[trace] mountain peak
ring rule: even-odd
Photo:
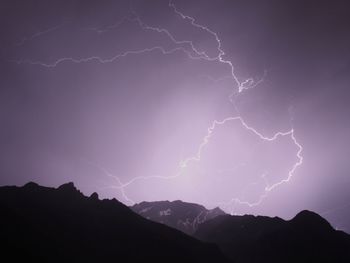
[[[190,203],[179,200],[173,201],[166,201],[146,202],[142,202],[131,207],[133,211],[150,220],[164,224],[177,229],[183,232],[191,235],[197,230],[198,226],[206,221],[211,219],[219,215],[225,214],[226,213],[217,207],[211,210],[207,209],[203,206],[195,203]]]
[[[92,200],[99,200],[99,197],[97,193],[95,192],[91,194],[90,197]]]
[[[70,182],[63,184],[57,188],[58,192],[63,194],[67,196],[81,196],[83,195],[75,186],[73,182]]]
[[[218,244],[222,251],[236,262],[340,262],[349,262],[350,256],[349,250],[350,244],[350,236],[335,231],[325,219],[313,212],[305,210],[297,214],[292,220],[286,221],[277,217],[257,216],[250,215],[236,216],[220,216],[206,222],[199,227],[194,236],[200,240],[211,243]]]
[[[308,227],[316,228],[333,229],[333,228],[328,221],[316,213],[308,210],[304,210],[300,212],[290,221],[290,222],[294,224],[301,225],[301,224]]]
[[[37,183],[33,182],[30,182],[26,183],[23,187],[23,188],[32,189],[40,187],[39,186]]]
[[[296,214],[294,218],[303,217],[303,218],[306,217],[320,217],[319,215],[312,211],[308,210],[304,210],[300,211],[297,215]]]
[[[328,222],[325,219],[318,214],[314,212],[307,210],[303,210],[299,212],[291,221],[297,221],[301,220],[306,221],[324,221]]]
[[[214,208],[209,211],[212,213],[219,214],[217,215],[222,214],[226,214],[221,208],[217,207]]]
[[[213,245],[209,245],[163,225],[151,222],[137,215],[124,205],[113,199],[94,200],[98,194],[92,194],[91,198],[87,198],[71,183],[62,184],[58,189],[41,186],[34,183],[30,183],[22,187],[10,186],[0,187],[0,202],[1,214],[0,218],[1,234],[1,239],[0,243],[2,256],[11,258],[15,261],[44,262],[70,262],[77,258],[81,262],[109,262],[115,259],[116,254],[127,262],[157,262],[160,258],[170,262],[227,262],[226,258],[218,248]]]
[[[63,184],[58,187],[57,189],[60,190],[69,191],[67,190],[72,191],[77,191],[77,188],[75,186],[73,182],[70,182]]]

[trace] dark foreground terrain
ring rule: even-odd
[[[178,200],[173,202],[165,201],[147,202],[143,202],[134,205],[130,207],[133,211],[150,220],[164,224],[177,229],[187,234],[192,235],[196,232],[199,226],[205,222],[214,218],[220,215],[225,215],[225,212],[218,208],[213,209],[209,210],[203,206],[198,204],[192,203],[188,203]]]
[[[326,220],[311,211],[302,211],[290,221],[274,218],[258,216],[231,216],[218,209],[208,210],[199,205],[180,202],[144,202],[131,209],[116,200],[99,200],[97,193],[86,197],[74,187],[73,183],[65,184],[56,189],[40,186],[34,183],[29,183],[22,187],[9,186],[0,188],[0,209],[1,257],[6,258],[6,262],[175,262],[284,262],[350,262],[350,236],[343,232],[334,230]]]
[[[243,216],[237,216],[225,215],[223,211],[217,208],[210,211],[199,205],[177,201],[172,202],[166,201],[159,202],[143,202],[132,207],[134,211],[151,220],[168,225],[191,235],[201,240],[217,244],[226,255],[236,262],[345,262],[350,262],[350,236],[343,232],[335,230],[327,221],[317,214],[309,211],[303,211],[298,214],[290,221],[286,221],[280,218],[247,215]]]
[[[343,232],[337,231],[324,219],[317,214],[309,211],[302,211],[291,220],[287,221],[277,218],[247,215],[243,216],[235,216],[225,215],[206,222],[200,226],[194,236],[201,240],[215,243],[221,248],[224,253],[236,262],[266,262],[270,263],[285,262],[335,262],[340,263],[350,262],[350,236]]]
[[[167,226],[144,219],[116,200],[99,200],[97,194],[86,197],[76,189],[72,183],[63,185],[56,189],[44,187],[31,183],[21,187],[0,187],[0,208],[1,258],[9,258],[5,262],[142,262],[228,262],[215,245],[206,244]]]

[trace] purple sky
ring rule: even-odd
[[[350,139],[349,105],[350,89],[350,7],[346,1],[293,0],[217,1],[151,1],[3,0],[0,4],[0,123],[0,185],[21,185],[31,180],[54,187],[71,180],[87,195],[95,191],[103,197],[115,197],[127,204],[143,201],[180,199],[212,207],[220,205],[226,212],[259,214],[289,218],[302,209],[311,209],[326,217],[336,227],[350,232],[350,177],[349,173]]]

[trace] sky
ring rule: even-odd
[[[210,208],[218,206],[232,214],[257,214],[290,218],[303,209],[313,210],[326,218],[338,229],[350,232],[350,170],[349,166],[350,100],[350,4],[340,0],[211,0],[135,1],[89,0],[0,0],[0,185],[22,185],[30,181],[49,186],[56,186],[71,181],[86,195],[97,191],[101,198],[116,198],[128,205],[142,201],[177,200],[200,203]]]

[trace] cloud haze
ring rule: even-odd
[[[87,193],[98,191],[102,197],[115,197],[128,204],[145,200],[179,199],[201,203],[209,207],[219,205],[228,212],[276,215],[288,218],[303,209],[312,209],[324,215],[337,227],[350,231],[348,207],[350,182],[348,160],[350,152],[349,131],[349,85],[350,61],[349,8],[346,1],[279,1],[275,0],[253,1],[174,1],[175,9],[165,1],[37,1],[31,0],[24,3],[20,1],[1,1],[0,119],[1,123],[0,184],[23,184],[30,180],[43,184],[56,186],[67,181],[74,181],[78,187]],[[232,62],[239,83],[249,78],[260,84],[239,93],[238,81],[232,78],[230,65],[216,59],[220,54],[217,40],[212,32],[216,32],[224,52],[223,59]],[[303,164],[297,167],[291,177],[289,173],[300,160],[299,143],[302,148]],[[218,121],[205,146],[201,147],[214,121]],[[277,136],[274,141],[267,140],[279,132],[287,133],[293,129],[293,133]],[[237,116],[243,119],[220,121]],[[196,18],[194,22],[180,14]]]

